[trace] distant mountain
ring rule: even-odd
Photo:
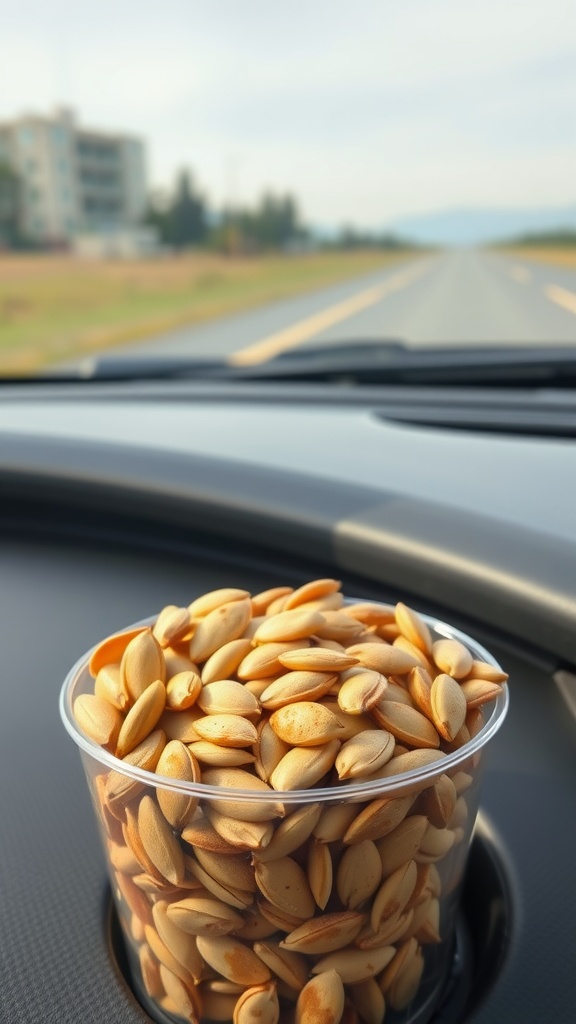
[[[426,214],[409,216],[393,221],[385,229],[410,241],[422,244],[463,246],[516,239],[521,236],[576,229],[576,205],[572,206],[543,209],[525,209],[471,208],[451,209]]]

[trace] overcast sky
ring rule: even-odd
[[[403,215],[459,206],[541,207],[576,203],[576,0],[258,0],[168,0],[154,4],[141,0],[100,0],[96,3],[32,0],[3,1],[0,43],[0,119],[7,120],[26,111],[44,113],[57,104],[72,105],[85,125],[135,133],[146,139],[151,185],[168,185],[178,167],[188,164],[215,206],[228,198],[249,203],[267,187],[296,193],[305,217],[316,224],[385,224]]]

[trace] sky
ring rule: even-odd
[[[536,208],[576,204],[576,3],[572,0],[311,0],[165,0],[162,4],[131,0],[101,0],[97,3],[34,0],[2,1],[2,31],[0,39],[0,120],[9,120],[25,112],[47,113],[57,104],[73,106],[81,124],[139,135],[146,141],[151,188],[169,187],[179,167],[189,166],[214,208],[228,201],[250,204],[267,188],[296,195],[305,220],[320,225],[382,226],[407,215],[460,207]]]

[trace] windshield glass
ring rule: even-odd
[[[405,0],[403,4],[296,0],[284,6],[253,0],[148,5],[27,0],[4,13],[0,101],[0,374],[6,377],[70,368],[91,357],[224,360],[231,367],[263,366],[280,356],[342,345],[357,346],[365,366],[370,343],[385,343],[393,351],[534,346],[576,348],[576,7],[571,0],[501,2],[497,0]]]

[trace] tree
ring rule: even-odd
[[[20,217],[20,179],[14,170],[7,164],[0,163],[0,246],[12,247],[20,241],[19,221]]]
[[[145,221],[155,227],[162,242],[179,249],[204,243],[207,232],[207,210],[204,198],[195,190],[190,172],[184,168],[178,175],[173,193],[168,197],[158,195],[152,198]]]

